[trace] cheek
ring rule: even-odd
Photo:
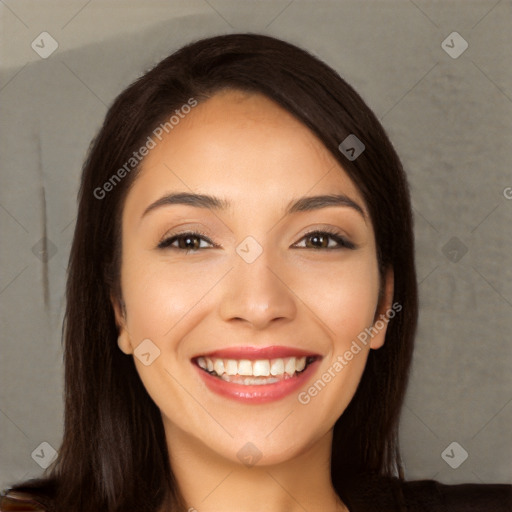
[[[376,260],[370,255],[366,258],[354,259],[349,266],[333,265],[330,272],[310,272],[304,284],[312,287],[307,303],[311,310],[315,311],[330,341],[330,345],[318,371],[316,380],[299,394],[298,400],[310,414],[319,419],[319,427],[326,429],[331,428],[345,409],[355,393],[363,373],[370,348],[369,343],[360,342],[365,330],[372,325],[377,306],[380,280]]]
[[[380,282],[377,264],[374,257],[370,254],[363,254],[362,257],[351,257],[346,264],[333,263],[317,269],[311,268],[301,273],[297,280],[294,290],[298,290],[297,294],[316,315],[332,341],[333,352],[344,351],[362,330],[372,325],[377,306]]]
[[[181,423],[184,430],[196,431],[200,430],[201,422],[208,422],[203,412],[183,389],[183,383],[187,381],[190,370],[188,359],[183,358],[183,345],[181,341],[199,319],[198,315],[202,314],[202,298],[218,279],[215,275],[219,271],[211,268],[194,269],[194,272],[185,272],[185,266],[171,263],[163,258],[143,251],[135,252],[124,258],[122,270],[122,289],[127,311],[127,327],[134,352],[134,362],[140,378],[149,395],[165,416],[171,417]],[[150,364],[146,366],[137,356],[137,347],[142,341],[149,339],[155,345],[149,345],[149,352],[158,354]],[[182,417],[190,418],[184,423]]]
[[[122,272],[122,288],[128,313],[128,329],[136,341],[137,336],[161,338],[167,335],[168,339],[172,338],[170,331],[196,307],[203,296],[218,280],[221,273],[212,264],[196,265],[191,272],[183,265],[172,263],[163,257],[151,258],[146,254],[125,259]]]

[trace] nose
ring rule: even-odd
[[[297,315],[297,299],[288,283],[290,279],[288,273],[267,258],[266,251],[261,254],[253,263],[248,263],[237,255],[235,256],[234,267],[225,278],[220,305],[220,315],[224,321],[245,323],[255,329],[259,330],[267,328],[273,323],[291,321]]]

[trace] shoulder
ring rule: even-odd
[[[13,491],[9,491],[4,493],[4,492],[0,494],[0,512],[47,512],[47,509],[31,494]]]
[[[449,485],[433,480],[404,481],[397,478],[383,476],[372,474],[364,474],[350,480],[346,488],[346,503],[349,508],[350,512],[371,512],[375,511],[384,512],[482,512],[510,512],[512,508],[512,485],[504,484],[467,484]]]
[[[54,509],[54,499],[56,495],[58,487],[58,480],[52,476],[46,476],[41,478],[33,478],[28,480],[15,483],[0,491],[0,512],[52,512]]]

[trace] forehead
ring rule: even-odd
[[[315,134],[286,110],[262,94],[226,90],[215,94],[209,99],[195,106],[164,134],[161,141],[156,138],[156,145],[143,160],[136,180],[127,198],[126,208],[135,202],[142,208],[158,195],[175,190],[200,192],[227,198],[233,203],[270,208],[274,205],[286,203],[289,198],[308,194],[343,193],[362,203],[362,199],[356,187],[338,162]]]

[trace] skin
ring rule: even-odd
[[[347,510],[335,494],[330,479],[330,457],[333,426],[355,393],[370,349],[378,349],[384,344],[385,326],[306,406],[298,402],[297,393],[267,404],[243,404],[212,393],[204,384],[190,358],[221,348],[244,345],[262,346],[286,345],[321,354],[322,360],[302,392],[322,376],[351,345],[353,340],[391,306],[393,290],[391,270],[382,284],[379,277],[373,228],[360,192],[330,153],[309,129],[264,95],[224,90],[192,109],[146,157],[125,202],[122,218],[122,254],[121,285],[124,308],[112,298],[120,333],[119,346],[128,355],[144,340],[149,338],[161,353],[148,367],[133,357],[141,380],[162,414],[171,464],[187,504],[201,512],[225,511],[276,512]],[[180,204],[163,206],[142,215],[150,204],[172,191],[208,194],[228,200],[232,205],[223,211]],[[287,204],[298,197],[336,193],[346,195],[362,208],[364,215],[349,206],[334,206],[284,215]],[[191,247],[206,247],[189,253],[178,247],[158,249],[159,242],[179,232],[202,230],[215,245],[194,239]],[[318,249],[308,231],[334,228],[357,248]],[[247,263],[234,249],[249,235],[259,242],[263,252],[253,263]],[[236,455],[250,441],[261,453],[261,459],[253,467],[246,467]],[[338,246],[334,239],[327,238],[330,247]]]

